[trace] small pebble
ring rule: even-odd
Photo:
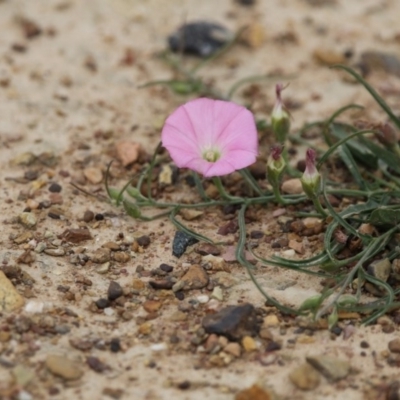
[[[137,161],[141,149],[141,145],[139,143],[127,141],[122,141],[116,144],[117,157],[121,162],[124,167],[125,167]]]
[[[108,288],[107,295],[109,300],[111,301],[115,300],[121,296],[123,295],[123,290],[119,283],[114,281],[111,281]]]
[[[219,286],[215,286],[211,295],[211,297],[219,301],[223,301],[223,292],[221,287]]]
[[[89,356],[86,358],[86,362],[90,368],[96,372],[100,373],[104,371],[108,368],[107,365],[102,362],[99,358],[93,356]]]
[[[28,228],[32,228],[36,226],[37,222],[37,220],[34,214],[29,212],[24,212],[19,215],[19,220],[21,224]]]
[[[244,389],[240,391],[236,394],[234,399],[237,400],[270,400],[275,399],[278,397],[276,395],[269,390],[266,389],[262,387],[257,384],[253,384],[251,387]]]
[[[112,338],[110,342],[110,350],[115,353],[120,351],[121,349],[120,343],[120,339],[118,338]]]
[[[223,348],[224,352],[225,352],[232,355],[237,358],[240,357],[241,353],[241,348],[239,344],[235,342],[230,342]]]
[[[24,299],[15,288],[11,282],[5,275],[1,270],[0,272],[0,311],[4,311],[8,312],[16,310],[20,308],[24,305]]]
[[[173,271],[173,267],[167,264],[163,264],[165,263],[162,264],[158,267],[163,271],[167,273],[169,273]]]
[[[255,351],[257,348],[257,344],[253,338],[249,336],[244,336],[242,340],[242,345],[245,351],[248,352]]]
[[[94,214],[92,211],[88,210],[86,211],[85,211],[82,219],[83,221],[88,223],[92,221],[93,220],[95,215]]]
[[[207,295],[200,295],[196,297],[196,300],[201,304],[206,304],[209,300],[209,296]]]
[[[316,388],[320,383],[320,376],[316,370],[309,364],[306,363],[294,369],[289,375],[290,380],[294,385],[300,389],[305,390],[311,390]]]
[[[48,355],[46,359],[45,364],[48,370],[52,373],[66,380],[76,380],[82,377],[83,373],[78,363],[72,361],[65,356],[57,355]]]
[[[100,309],[104,309],[110,306],[110,301],[108,299],[104,298],[101,298],[96,301],[95,300],[96,307]]]
[[[96,268],[96,272],[99,274],[105,274],[109,271],[110,267],[110,262],[105,262],[105,263]]]
[[[54,182],[49,186],[48,190],[53,193],[57,193],[61,192],[62,188],[62,186],[57,183]]]
[[[392,340],[388,343],[388,346],[389,350],[393,353],[400,353],[400,338],[396,338]]]
[[[183,290],[201,289],[207,286],[209,282],[209,277],[207,273],[204,268],[196,264],[189,267],[185,274],[181,277],[179,281],[173,285],[172,290],[175,292]]]
[[[197,243],[198,241],[197,239],[190,235],[182,231],[176,231],[173,241],[172,250],[172,254],[178,258],[182,256],[185,252],[188,246],[190,246]]]
[[[101,170],[101,169],[94,167],[88,167],[83,170],[83,173],[86,178],[90,183],[95,184],[102,182],[103,178],[103,174]]]
[[[147,300],[143,303],[143,307],[147,313],[155,313],[160,310],[161,306],[162,308],[162,304],[160,301],[156,300]]]
[[[145,235],[138,237],[136,240],[140,247],[145,247],[149,246],[151,241],[149,236]]]
[[[289,179],[284,182],[283,183],[281,187],[282,192],[288,194],[299,194],[303,193],[303,190],[301,182],[299,178],[291,178],[293,179]]]
[[[350,370],[350,364],[346,361],[337,358],[332,356],[321,355],[321,356],[306,357],[306,361],[310,364],[330,381],[336,381],[345,378],[349,374]]]
[[[108,316],[112,316],[116,313],[115,312],[111,307],[106,307],[104,310],[104,314]]]
[[[232,39],[232,35],[226,28],[219,24],[205,21],[190,22],[182,26],[175,32],[169,36],[168,40],[171,50],[177,52],[183,51],[185,53],[193,54],[202,57],[207,57],[214,53],[224,45],[228,40]]]

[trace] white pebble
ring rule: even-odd
[[[32,400],[33,398],[31,394],[24,390],[20,390],[22,391],[19,391],[18,396],[18,400]]]
[[[166,343],[158,343],[151,345],[150,348],[152,351],[162,351],[167,349],[168,347]]]
[[[104,314],[108,315],[106,316],[110,316],[114,315],[115,311],[110,307],[106,307],[105,309],[104,307]]]
[[[291,249],[287,249],[287,250],[282,251],[282,255],[285,257],[291,257],[295,256],[295,250]]]
[[[196,297],[196,299],[199,303],[204,304],[206,304],[209,300],[209,296],[207,295],[200,295]]]
[[[36,300],[30,300],[25,306],[24,308],[25,312],[34,314],[38,313],[42,313],[44,309],[44,302],[34,301]]]
[[[220,286],[215,286],[211,295],[211,297],[219,301],[222,301],[223,299],[223,292],[221,287]]]

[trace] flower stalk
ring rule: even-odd
[[[282,196],[280,192],[280,185],[281,179],[286,168],[286,162],[282,154],[283,147],[279,146],[273,146],[271,149],[271,153],[268,159],[267,164],[267,178],[273,189],[273,192],[278,203],[285,204],[285,200]]]

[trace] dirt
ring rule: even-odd
[[[227,90],[236,80],[252,75],[272,75],[249,90],[239,90],[232,100],[251,106],[257,118],[268,118],[274,103],[274,86],[277,81],[291,82],[283,94],[291,111],[293,132],[308,122],[327,118],[340,107],[352,103],[362,104],[366,110],[348,113],[348,118],[382,122],[385,117],[362,87],[326,65],[340,60],[356,66],[364,51],[381,51],[398,56],[400,3],[393,0],[364,2],[287,0],[258,1],[247,7],[235,1],[183,1],[175,2],[119,0],[36,0],[1,0],[0,5],[0,125],[2,229],[0,233],[0,266],[25,302],[15,310],[0,313],[0,398],[25,399],[108,399],[224,399],[247,398],[239,392],[249,388],[249,398],[312,399],[385,399],[396,390],[399,360],[389,343],[398,337],[398,325],[386,317],[369,327],[361,326],[357,315],[340,315],[339,330],[299,326],[299,322],[267,305],[242,266],[232,260],[232,247],[221,245],[219,249],[225,260],[200,273],[204,288],[179,291],[153,289],[148,281],[173,277],[178,280],[188,269],[199,270],[204,256],[195,251],[201,244],[191,245],[179,260],[171,254],[175,227],[166,218],[147,223],[135,220],[105,200],[104,178],[108,162],[116,160],[111,170],[112,184],[121,187],[141,166],[158,144],[163,121],[176,107],[191,97],[177,95],[164,86],[139,87],[149,81],[176,78],[171,68],[158,56],[166,47],[166,37],[187,20],[213,20],[235,31],[247,25],[257,30],[251,46],[239,43],[200,71],[200,76],[220,90]],[[275,252],[283,255],[290,247],[305,257],[322,248],[318,240],[300,248],[294,237],[283,233],[277,219],[285,211],[273,203],[256,211],[247,231],[262,232],[253,239],[259,246],[256,251],[266,258]],[[320,280],[274,267],[257,266],[256,275],[261,285],[280,302],[295,307],[321,290]],[[263,326],[257,335],[246,334],[241,342],[203,332],[202,323],[204,316],[227,306],[252,303]],[[294,384],[289,375],[309,359],[323,355],[334,358],[345,373],[334,381],[322,373],[307,386],[307,382]],[[400,84],[398,71],[375,63],[368,77],[395,110],[399,110]],[[218,231],[227,221],[220,209],[210,209],[186,223],[220,242]],[[120,154],[128,145],[138,158],[133,163]],[[222,238],[233,245],[237,239],[235,231]],[[173,195],[183,199],[188,194],[172,186]],[[193,57],[184,57],[184,65],[195,65]],[[298,159],[305,151],[298,147]],[[281,241],[275,249],[269,244]],[[292,216],[290,209],[282,217]]]

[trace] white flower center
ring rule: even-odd
[[[209,162],[215,162],[219,159],[221,155],[219,151],[215,149],[210,149],[203,151],[202,155],[203,159]]]

